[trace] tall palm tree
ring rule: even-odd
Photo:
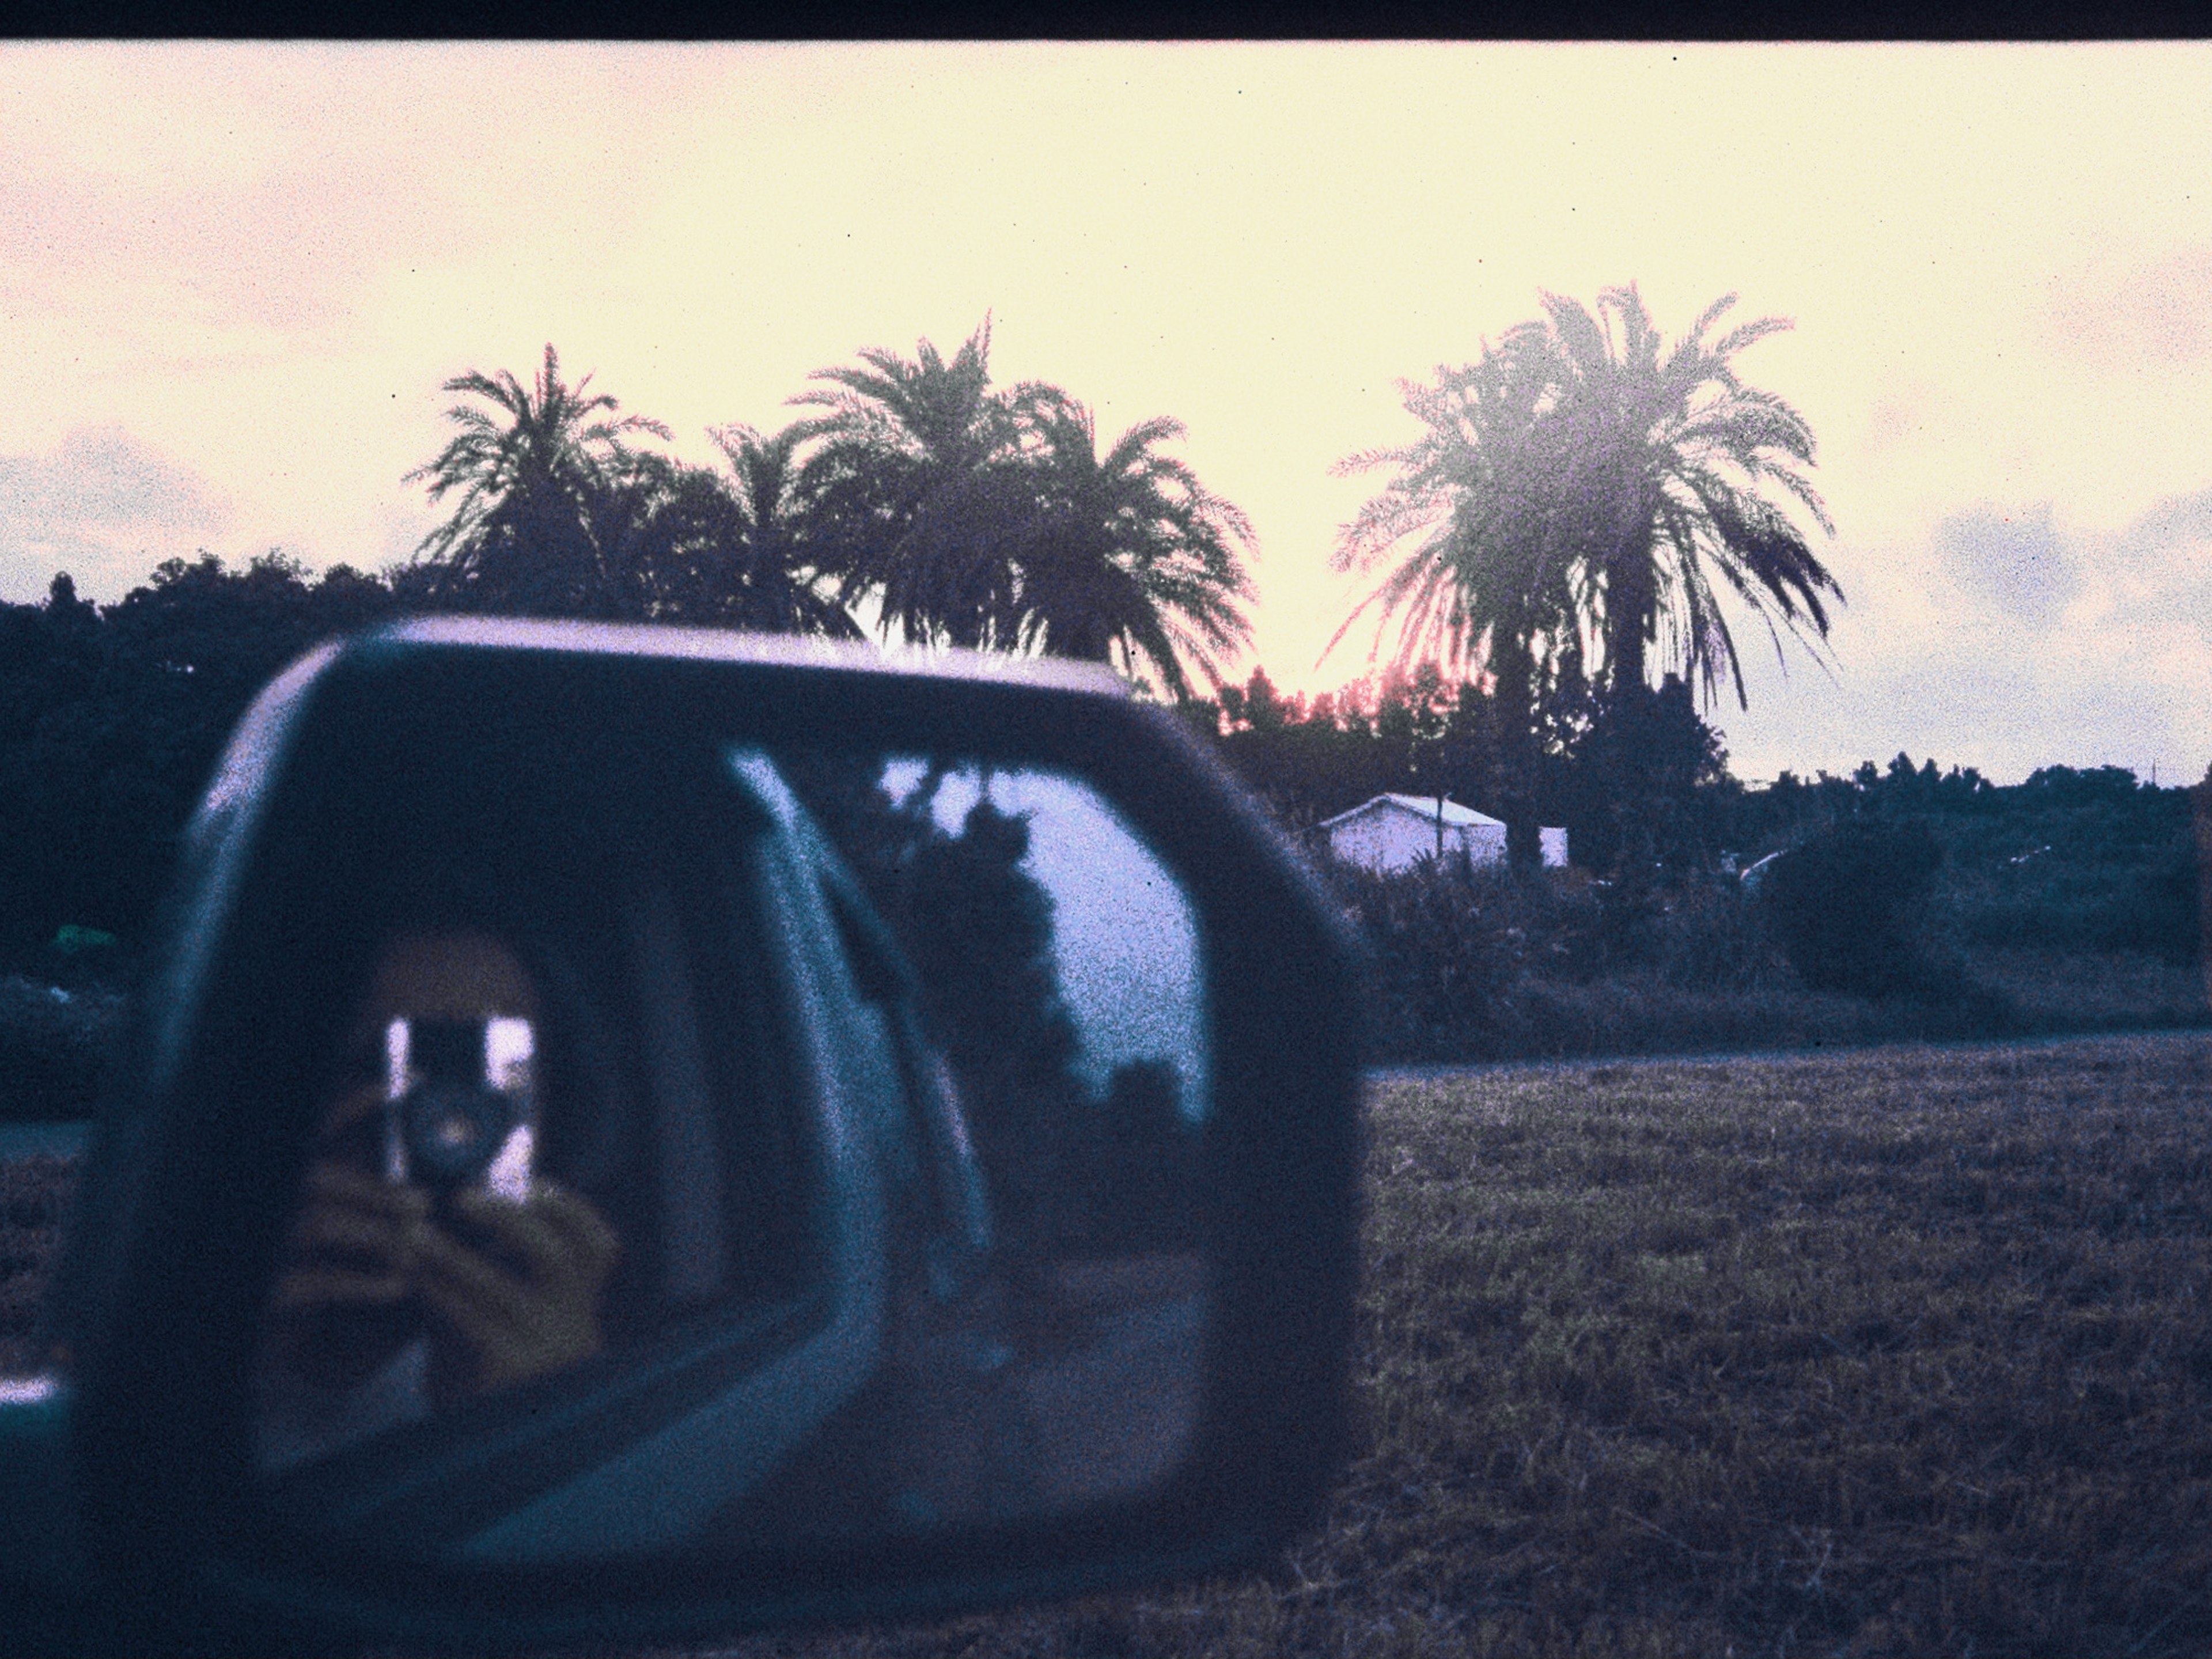
[[[1695,681],[1710,703],[1725,678],[1747,707],[1740,660],[1719,592],[1730,592],[1765,624],[1779,655],[1784,630],[1817,651],[1831,624],[1824,595],[1841,601],[1842,590],[1771,489],[1803,508],[1826,535],[1835,532],[1820,498],[1802,471],[1814,463],[1814,438],[1803,416],[1778,396],[1744,385],[1729,361],[1741,349],[1791,325],[1778,317],[1741,324],[1711,343],[1705,337],[1736,301],[1731,294],[1714,302],[1671,349],[1666,347],[1634,285],[1602,291],[1595,316],[1573,298],[1543,295],[1558,381],[1555,404],[1543,428],[1539,470],[1571,524],[1566,534],[1588,573],[1604,649],[1603,679],[1613,692],[1645,689],[1655,650],[1660,669]]]
[[[1371,606],[1401,623],[1401,656],[1480,657],[1510,681],[1524,655],[1535,678],[1596,656],[1596,679],[1610,693],[1647,685],[1655,647],[1663,668],[1696,678],[1710,701],[1725,677],[1744,701],[1741,671],[1718,590],[1728,589],[1766,625],[1779,651],[1784,629],[1816,648],[1830,627],[1826,599],[1842,593],[1785,509],[1761,492],[1771,485],[1806,509],[1826,534],[1834,529],[1802,468],[1813,465],[1814,439],[1802,416],[1777,396],[1743,385],[1729,360],[1788,323],[1768,318],[1705,339],[1735,296],[1717,301],[1668,351],[1632,287],[1605,290],[1595,317],[1577,301],[1545,293],[1546,319],[1517,325],[1474,366],[1438,372],[1434,386],[1401,383],[1407,407],[1430,428],[1414,444],[1351,457],[1340,472],[1394,465],[1398,474],[1340,533],[1334,561],[1340,570],[1389,568],[1345,627]]]
[[[641,416],[617,416],[617,401],[605,393],[587,395],[589,374],[572,388],[562,382],[556,349],[548,343],[542,368],[528,388],[504,369],[491,376],[474,370],[447,380],[442,389],[483,400],[490,410],[464,402],[447,411],[457,431],[435,459],[405,475],[404,483],[425,482],[434,504],[459,493],[450,517],[423,538],[417,553],[434,568],[426,585],[445,601],[536,614],[605,615],[619,611],[620,574],[609,563],[594,511],[659,483],[659,473],[629,446],[635,433],[670,438],[666,426]]]
[[[1133,426],[1100,457],[1091,411],[1063,393],[1032,389],[1017,400],[1036,508],[1018,546],[1018,604],[1024,644],[1051,653],[1120,664],[1133,676],[1144,664],[1177,700],[1191,695],[1185,659],[1219,684],[1221,654],[1249,643],[1249,626],[1243,609],[1254,594],[1238,550],[1254,544],[1250,523],[1235,506],[1206,490],[1182,461],[1156,453],[1156,446],[1183,436],[1182,424],[1165,416]]]
[[[1332,650],[1364,613],[1376,612],[1376,650],[1394,618],[1398,625],[1397,665],[1433,659],[1449,668],[1480,666],[1504,717],[1516,731],[1528,726],[1546,677],[1578,670],[1589,586],[1574,544],[1573,526],[1548,488],[1541,464],[1542,428],[1557,404],[1553,364],[1543,325],[1528,322],[1510,330],[1495,346],[1485,340],[1480,361],[1457,369],[1439,368],[1433,386],[1400,381],[1404,404],[1428,429],[1411,444],[1357,453],[1333,469],[1340,475],[1394,466],[1396,473],[1340,532],[1332,561],[1338,571],[1384,574],[1328,641]]]
[[[936,640],[975,647],[1012,646],[1021,633],[1010,552],[1028,516],[1029,501],[1019,483],[1020,434],[1013,402],[1027,388],[993,391],[987,367],[991,326],[988,316],[948,363],[927,338],[911,362],[883,348],[861,350],[860,366],[820,369],[809,378],[826,384],[790,400],[823,411],[792,428],[799,441],[822,440],[811,460],[825,563],[848,603],[870,596],[878,607],[883,628],[916,643]]]
[[[799,437],[790,429],[767,438],[748,426],[734,425],[712,433],[731,468],[728,477],[690,466],[670,466],[656,489],[642,497],[635,543],[622,563],[639,574],[647,613],[654,617],[764,630],[859,637],[860,629],[819,571],[810,511],[811,484],[793,458]]]

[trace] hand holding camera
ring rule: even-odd
[[[325,1155],[309,1169],[307,1199],[292,1236],[292,1267],[277,1285],[275,1308],[325,1328],[317,1342],[334,1374],[362,1371],[372,1352],[391,1352],[425,1333],[446,1339],[441,1370],[465,1393],[489,1392],[562,1369],[596,1353],[601,1343],[598,1306],[618,1250],[616,1238],[586,1200],[532,1173],[529,1085],[534,1036],[526,1019],[434,1020],[398,1019],[386,1026],[385,1086],[352,1093],[332,1112]]]
[[[479,1189],[457,1194],[453,1205],[461,1219],[492,1243],[489,1250],[471,1248],[428,1219],[416,1236],[414,1283],[422,1300],[441,1325],[456,1334],[474,1357],[474,1373],[462,1380],[470,1392],[490,1392],[565,1368],[596,1354],[602,1340],[598,1314],[600,1297],[618,1253],[614,1235],[586,1201],[552,1182],[539,1179],[520,1205]]]

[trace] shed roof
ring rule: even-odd
[[[1437,816],[1437,797],[1387,793],[1374,797],[1364,804],[1322,822],[1318,827],[1325,830],[1366,815],[1373,815],[1395,810],[1412,813],[1425,823],[1434,824]],[[1454,827],[1488,826],[1504,828],[1503,821],[1446,799],[1441,810],[1444,824]]]

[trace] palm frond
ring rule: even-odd
[[[1725,682],[1744,696],[1733,633],[1713,582],[1760,617],[1771,635],[1796,634],[1819,655],[1839,587],[1769,489],[1832,536],[1835,526],[1802,469],[1814,463],[1813,433],[1801,414],[1778,396],[1741,384],[1729,359],[1790,324],[1774,317],[1740,325],[1708,343],[1736,296],[1716,300],[1669,348],[1632,284],[1602,290],[1595,311],[1571,297],[1541,292],[1542,318],[1511,328],[1475,362],[1401,390],[1404,406],[1428,428],[1415,442],[1352,455],[1332,469],[1338,476],[1388,468],[1395,474],[1338,532],[1330,562],[1339,571],[1383,572],[1328,643],[1333,651],[1361,617],[1376,617],[1376,651],[1389,623],[1397,622],[1401,648],[1522,653],[1559,675],[1601,659],[1609,684],[1643,676],[1649,647],[1714,697]]]

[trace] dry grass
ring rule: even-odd
[[[943,1623],[748,1641],[744,1656],[1035,1655],[2179,1655],[2212,1651],[2212,1035],[2186,1033],[2001,1047],[1893,1048],[1791,1057],[1525,1067],[1379,1084],[1373,1091],[1368,1259],[1358,1383],[1367,1442],[1315,1532],[1262,1573],[1166,1594],[1106,1598]],[[44,1158],[0,1169],[0,1334],[18,1335],[70,1166]]]
[[[1788,1058],[1511,1069],[1376,1088],[1360,1390],[1368,1442],[1316,1531],[1266,1573],[1166,1595],[1116,1597],[953,1622],[743,1644],[747,1656],[1017,1655],[2197,1654],[2212,1646],[2212,1042],[2191,1033],[2006,1047],[1901,1048]]]

